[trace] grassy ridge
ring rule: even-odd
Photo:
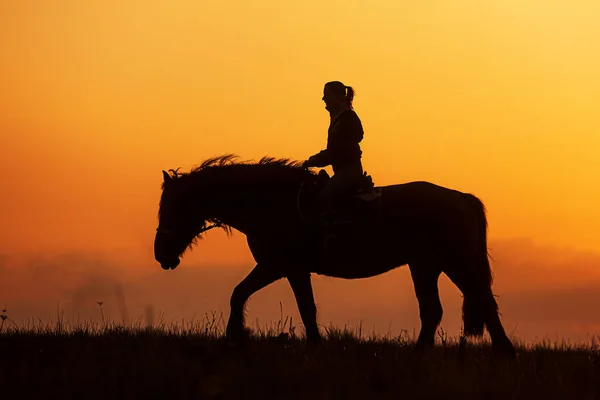
[[[458,355],[457,340],[440,335],[439,345],[427,354],[419,356],[412,350],[412,339],[405,337],[365,337],[349,330],[324,329],[326,338],[323,348],[308,348],[289,320],[281,321],[264,329],[257,329],[243,348],[228,348],[224,342],[222,324],[213,317],[202,322],[173,325],[162,324],[156,328],[124,327],[113,323],[76,325],[58,324],[20,327],[4,325],[0,331],[0,385],[2,398],[83,398],[87,399],[126,398],[210,398],[361,399],[384,398],[529,399],[533,398],[590,399],[600,398],[600,348],[594,343],[584,346],[571,346],[565,343],[519,346],[519,358],[512,362],[497,358],[485,343],[468,346],[465,353]]]

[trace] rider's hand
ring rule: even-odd
[[[315,157],[316,156],[310,156],[305,162],[304,160],[303,167],[305,168],[316,167],[318,163],[315,161],[317,161]]]

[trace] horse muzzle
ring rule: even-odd
[[[177,258],[171,260],[165,261],[161,261],[160,264],[162,269],[167,270],[173,270],[180,264],[180,260],[178,256]]]

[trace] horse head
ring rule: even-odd
[[[195,241],[200,234],[212,228],[220,226],[220,224],[201,214],[203,208],[199,206],[195,198],[189,195],[190,191],[189,184],[175,173],[172,175],[162,170],[164,179],[159,211],[159,220],[154,243],[154,257],[164,270],[174,269],[179,265],[181,256]],[[209,221],[214,223],[209,225]]]

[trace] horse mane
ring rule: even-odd
[[[268,156],[264,156],[260,160],[256,162],[249,160],[239,160],[239,156],[232,154],[223,154],[225,155],[216,156],[208,159],[193,168],[188,172],[178,172],[182,168],[170,169],[169,170],[171,177],[175,179],[187,176],[193,176],[213,168],[217,168],[233,166],[244,167],[254,166],[277,167],[282,167],[300,172],[300,171],[309,174],[315,174],[312,172],[304,169],[301,161],[293,160],[286,158],[276,158]]]

